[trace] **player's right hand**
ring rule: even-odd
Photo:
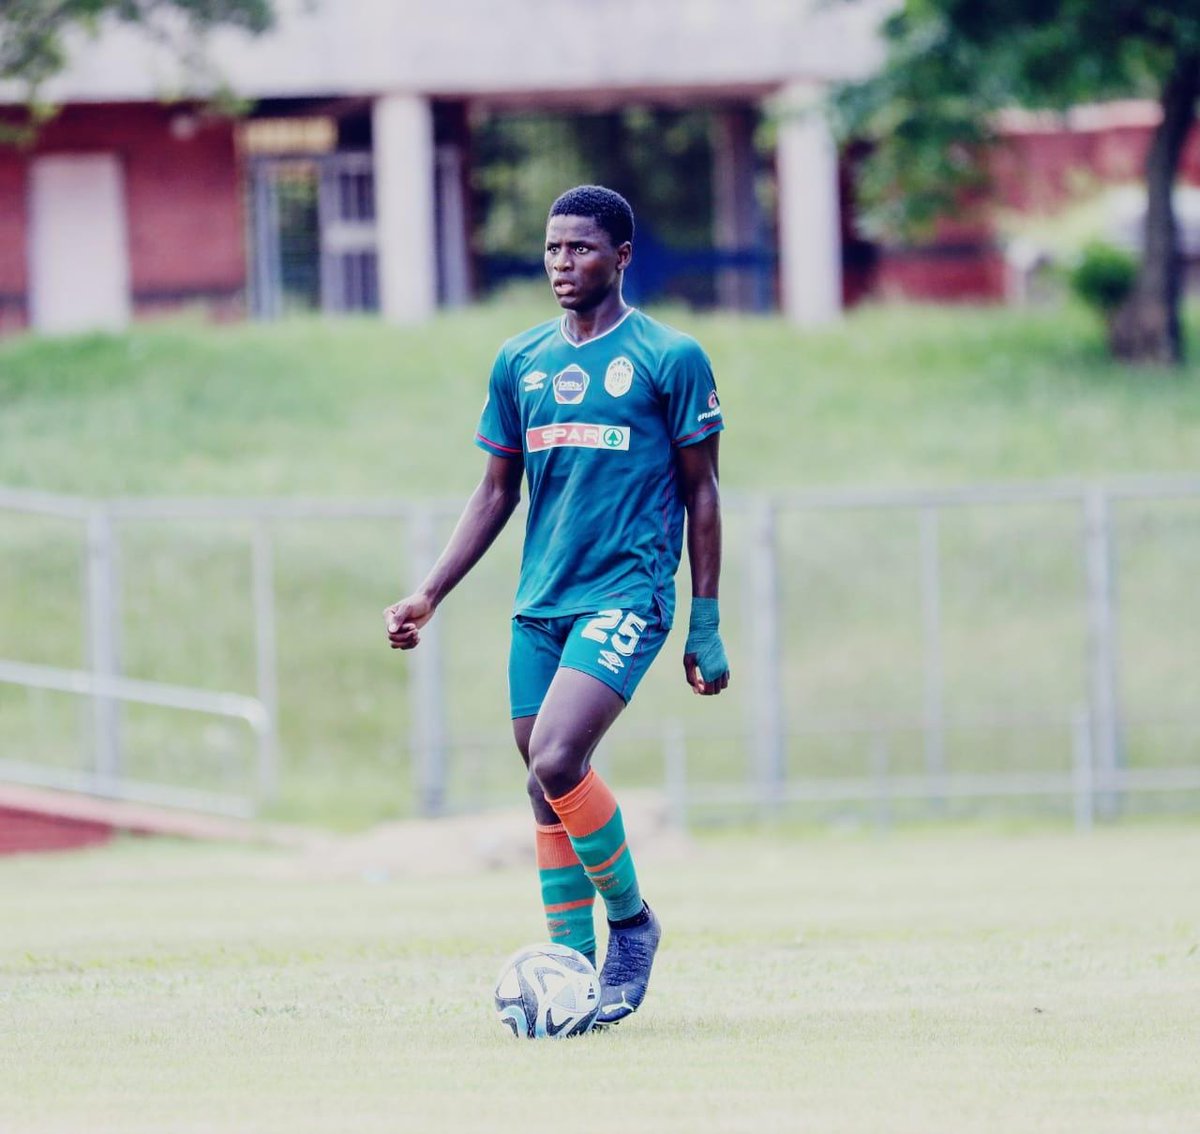
[[[419,631],[430,619],[435,611],[433,605],[427,597],[418,593],[407,597],[388,607],[383,612],[388,639],[392,649],[409,650],[419,644],[420,638]]]

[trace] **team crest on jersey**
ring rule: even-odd
[[[589,375],[580,367],[576,364],[572,364],[554,376],[552,383],[556,402],[560,404],[577,404],[582,402],[590,381]]]
[[[606,370],[604,381],[604,389],[613,397],[621,397],[629,391],[632,385],[634,374],[633,364],[625,356],[619,356],[610,362]]]
[[[547,375],[544,371],[536,370],[527,375],[523,376],[524,392],[540,391],[544,386]]]

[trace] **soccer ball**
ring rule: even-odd
[[[592,1028],[600,1008],[600,984],[595,968],[580,952],[565,946],[554,944],[537,944],[520,949],[510,956],[499,971],[494,992],[495,1007],[501,1021],[519,1038],[562,1038],[585,1034]]]

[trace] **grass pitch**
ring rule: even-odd
[[[320,882],[304,875],[287,853],[131,840],[94,852],[0,861],[0,1128],[6,1134],[220,1132],[621,1130],[626,1131],[1190,1131],[1200,1119],[1197,1012],[1200,995],[1200,832],[1191,827],[1124,827],[1080,837],[1054,831],[914,833],[880,840],[857,834],[811,838],[710,836],[673,860],[647,855],[640,872],[665,924],[664,943],[649,999],[639,1016],[612,1031],[570,1042],[516,1042],[491,1016],[490,981],[505,953],[542,934],[532,870],[387,880],[376,874]]]

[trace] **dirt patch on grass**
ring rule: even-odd
[[[387,823],[355,835],[314,835],[282,868],[310,877],[327,878],[363,877],[380,880],[395,877],[429,877],[473,873],[534,864],[534,823],[526,807],[499,812]],[[660,794],[629,791],[621,794],[621,807],[627,833],[636,856],[680,857],[687,852],[687,835],[672,825],[666,802]]]

